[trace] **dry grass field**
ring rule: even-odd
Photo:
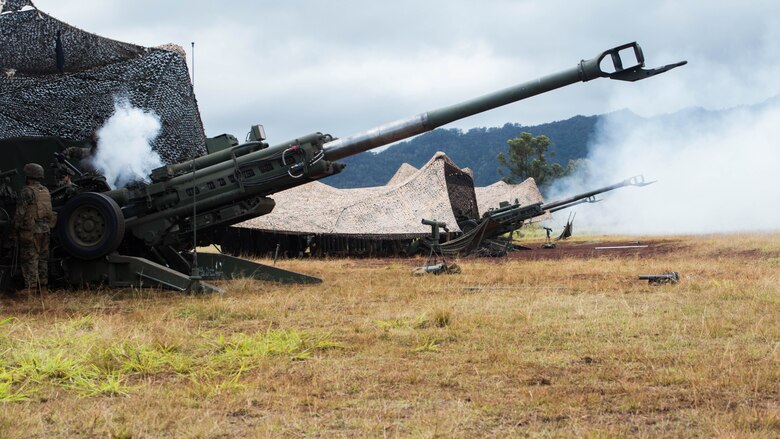
[[[280,266],[323,277],[324,283],[314,286],[287,286],[243,280],[225,282],[223,295],[183,296],[169,292],[144,290],[57,291],[38,299],[4,297],[0,303],[0,437],[339,437],[514,437],[521,436],[584,437],[780,437],[780,234],[654,238],[645,252],[563,252],[554,258],[462,259],[462,275],[413,277],[410,270],[423,260],[312,260],[279,262]],[[680,284],[653,286],[636,279],[636,275],[671,271],[682,273]],[[565,246],[598,246],[608,238],[588,237]]]

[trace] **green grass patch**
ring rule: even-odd
[[[452,318],[450,311],[436,310],[431,317],[428,313],[423,313],[415,317],[409,318],[399,318],[383,320],[375,320],[374,324],[380,329],[387,331],[394,329],[423,329],[432,327],[441,328],[447,327],[451,324]]]
[[[95,368],[86,369],[86,373],[74,375],[65,387],[73,390],[78,393],[81,397],[108,396],[120,396],[127,395],[130,391],[129,387],[125,384],[126,377],[118,372],[113,372],[106,374]]]
[[[107,396],[111,397],[127,395],[134,390],[127,383],[140,377],[169,376],[189,382],[199,388],[196,393],[213,396],[237,387],[242,373],[257,367],[259,359],[278,358],[287,361],[300,361],[310,359],[316,352],[343,347],[328,334],[322,335],[290,329],[271,329],[250,334],[239,332],[228,335],[209,333],[182,339],[186,346],[175,343],[158,343],[126,339],[113,342],[94,333],[95,323],[91,316],[67,319],[63,324],[54,324],[47,337],[14,340],[13,345],[0,360],[0,402],[13,402],[31,399],[47,389],[62,388],[73,392],[80,397]],[[12,320],[4,319],[5,325]],[[84,331],[93,331],[85,336]]]
[[[210,359],[218,368],[230,370],[243,369],[248,367],[248,360],[278,356],[285,356],[293,360],[304,360],[310,358],[313,351],[344,347],[341,343],[332,341],[329,335],[321,336],[310,335],[294,330],[270,330],[251,334],[238,333],[229,337],[219,336],[214,345],[214,353]]]
[[[437,338],[431,337],[424,337],[421,341],[416,347],[411,350],[414,352],[434,352],[438,351],[441,340]]]

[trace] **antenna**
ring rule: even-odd
[[[191,76],[191,80],[193,89],[193,93],[194,95],[195,74],[195,42],[191,42]]]
[[[193,238],[193,262],[191,278],[197,282],[200,278],[199,272],[197,250],[197,190],[195,162],[196,156],[196,145],[193,144],[192,151],[192,172],[193,204],[192,224]],[[191,44],[192,72],[192,93],[194,99],[195,69],[195,43],[194,40]]]

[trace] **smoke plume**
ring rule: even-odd
[[[160,132],[161,126],[160,118],[156,113],[133,107],[127,99],[115,99],[114,113],[97,132],[98,140],[98,146],[91,162],[92,166],[105,176],[107,181],[112,188],[121,188],[134,181],[148,181],[148,176],[151,170],[163,165],[161,158],[152,148],[152,143]]]
[[[684,234],[775,230],[780,229],[780,185],[777,180],[780,161],[780,99],[776,98],[757,106],[736,108],[717,112],[695,109],[650,119],[642,119],[626,111],[609,115],[601,122],[590,150],[589,176],[580,175],[564,181],[550,198],[607,185],[643,173],[648,180],[659,180],[655,184],[641,188],[623,188],[603,195],[604,202],[575,207],[578,212],[576,226],[595,232],[634,234]],[[556,224],[566,218],[565,213],[557,215]]]

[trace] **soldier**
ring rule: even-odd
[[[80,161],[89,157],[93,154],[94,150],[92,147],[72,146],[63,150],[63,155],[70,161],[74,163],[79,163]]]
[[[94,173],[94,169],[91,165],[89,160],[94,153],[94,149],[92,148],[77,146],[72,146],[63,150],[62,153],[67,160],[72,164],[79,166],[84,172]]]
[[[20,193],[17,202],[14,220],[14,228],[16,232],[22,271],[28,294],[36,289],[46,292],[48,285],[48,264],[50,231],[56,221],[56,215],[52,209],[50,194],[47,188],[40,184],[44,177],[43,167],[34,163],[28,163],[23,168],[23,173],[26,178],[26,182]]]
[[[66,159],[73,164],[77,164],[87,173],[96,174],[95,169],[91,162],[91,158],[95,155],[98,143],[98,137],[96,132],[93,132],[88,140],[77,146],[72,146],[65,148],[62,152]]]
[[[556,247],[556,246],[551,240],[551,236],[552,228],[546,227],[542,227],[545,229],[546,233],[546,240],[545,244],[543,244],[542,248],[547,249],[552,249]]]
[[[74,174],[73,170],[67,167],[63,167],[57,170],[61,173],[61,178],[57,185],[57,189],[64,188],[63,191],[66,198],[69,198],[78,192],[79,187],[71,181]]]

